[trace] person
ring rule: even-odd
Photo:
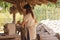
[[[21,32],[21,25],[20,21],[17,21],[16,26],[16,31],[19,31],[16,33],[20,34],[18,33]]]
[[[26,10],[24,14],[23,23],[22,21],[22,26],[26,27],[28,29],[29,33],[30,40],[35,40],[36,38],[36,28],[37,22],[35,17],[33,13],[30,5],[29,4],[29,3],[25,5],[24,8]],[[28,40],[29,40],[29,39],[28,38]]]

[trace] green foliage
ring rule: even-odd
[[[4,13],[0,13],[0,26],[2,26],[7,23],[12,23],[13,19],[13,15],[12,14],[8,14],[10,13],[8,12]],[[22,22],[23,16],[18,13],[16,15],[16,23],[19,19],[21,23]]]
[[[58,20],[60,16],[60,11],[59,13],[60,9],[57,7],[55,6],[57,5],[50,3],[46,4],[48,5],[43,4],[39,6],[40,5],[36,5],[34,8],[34,12],[36,17],[38,21],[39,23],[39,21],[48,19],[53,20]],[[57,14],[58,12],[58,16]]]
[[[0,1],[0,7],[4,8],[0,11],[4,13],[7,12],[12,5],[12,4],[6,2]]]

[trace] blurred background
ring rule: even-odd
[[[40,22],[40,21],[48,19],[49,20],[60,20],[60,0],[57,0],[59,1],[55,4],[51,3],[38,5],[35,6],[33,11],[35,15],[38,22],[39,24]],[[9,9],[12,5],[12,4],[5,2],[4,2],[1,0],[0,1],[0,33],[3,29],[3,25],[7,23],[12,23],[13,17],[13,15],[9,13]],[[16,23],[19,19],[22,23],[23,16],[18,13],[16,15]]]

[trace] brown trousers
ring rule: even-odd
[[[28,28],[24,27],[26,28],[22,28],[21,33],[21,40],[30,40],[29,33],[29,32]]]

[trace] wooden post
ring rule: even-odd
[[[13,23],[15,23],[15,13],[13,13]]]

